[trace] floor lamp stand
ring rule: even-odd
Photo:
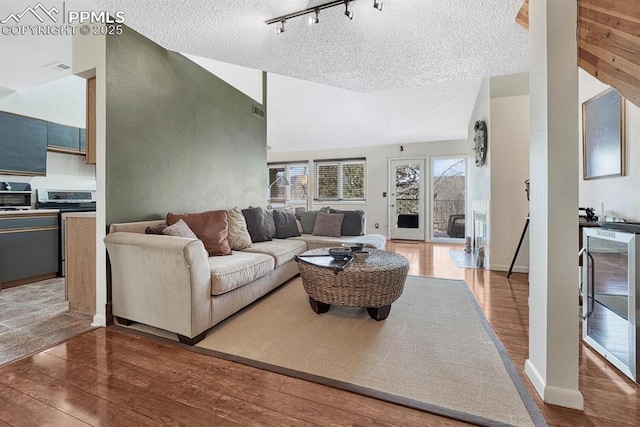
[[[521,248],[523,241],[527,231],[530,219],[530,215],[528,214],[526,218],[525,224],[519,241],[515,253],[508,271],[507,278],[509,278],[511,274],[516,260],[519,252]]]

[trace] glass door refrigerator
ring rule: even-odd
[[[638,331],[639,284],[640,234],[608,228],[603,222],[602,228],[585,228],[583,238],[584,250],[582,267],[583,271],[582,290],[582,313],[583,323],[582,332],[583,340],[631,379],[638,383],[639,349]],[[633,230],[632,226],[624,229]]]

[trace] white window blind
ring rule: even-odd
[[[316,183],[315,196],[316,200],[337,201],[343,200],[348,201],[362,201],[366,200],[366,159],[345,159],[340,160],[314,161]]]

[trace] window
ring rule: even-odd
[[[268,165],[268,183],[269,187],[268,196],[270,204],[283,204],[287,202],[305,202],[307,197],[306,193],[307,189],[305,183],[304,187],[302,177],[308,175],[308,167],[307,163],[295,162],[297,163],[271,164]],[[284,177],[291,185],[287,186]]]
[[[315,197],[318,200],[328,200],[362,201],[366,200],[366,159],[345,159],[341,160],[319,161],[314,162],[316,182]]]

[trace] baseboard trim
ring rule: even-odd
[[[545,403],[577,410],[584,410],[584,398],[579,390],[560,388],[547,385],[538,371],[531,361],[528,358],[525,363],[525,372],[527,376],[532,383],[536,391]]]
[[[490,270],[495,271],[509,272],[509,265],[491,264],[490,269]],[[514,267],[511,272],[519,273],[523,273],[528,274],[529,272],[529,267],[527,266],[514,266]]]

